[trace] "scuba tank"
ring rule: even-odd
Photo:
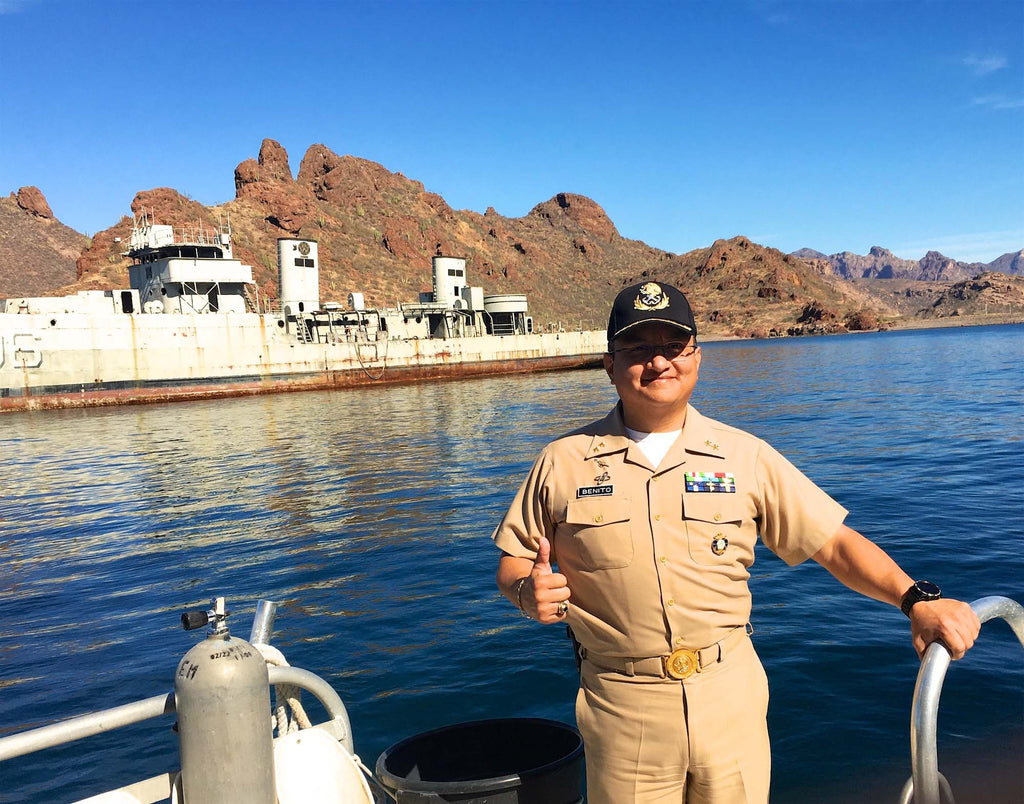
[[[194,647],[181,659],[175,675],[174,688],[184,804],[275,804],[273,742],[268,672],[262,654],[248,642],[231,636],[227,627],[224,598],[214,598],[211,611],[189,611],[182,615],[182,626],[189,631],[209,624],[206,639]]]

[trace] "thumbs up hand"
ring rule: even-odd
[[[523,584],[520,599],[524,610],[530,617],[544,624],[562,622],[568,609],[568,601],[571,595],[566,577],[559,572],[553,572],[550,561],[551,546],[548,538],[541,537],[536,558],[529,576]]]

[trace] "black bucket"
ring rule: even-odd
[[[464,804],[582,804],[584,756],[582,738],[575,728],[556,721],[530,718],[473,721],[444,727],[406,739],[383,752],[376,762],[376,777],[397,799],[398,804],[436,804],[440,802],[460,802]]]

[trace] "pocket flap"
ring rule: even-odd
[[[630,517],[629,506],[629,500],[622,498],[593,498],[573,501],[568,504],[566,520],[568,524],[583,526],[597,526],[628,521]]]
[[[736,499],[737,495],[726,493],[698,493],[691,492],[683,495],[683,518],[715,523],[740,523],[743,519],[743,512],[741,503]]]

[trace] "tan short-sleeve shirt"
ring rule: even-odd
[[[540,454],[493,537],[498,548],[514,556],[534,558],[541,535],[552,543],[552,559],[567,578],[572,596],[568,620],[578,640],[592,653],[633,658],[662,655],[677,647],[701,648],[713,644],[750,618],[751,598],[747,582],[757,539],[792,566],[815,554],[838,530],[848,512],[761,439],[708,418],[688,406],[684,430],[656,469],[626,433],[619,405],[607,417],[551,442]]]

